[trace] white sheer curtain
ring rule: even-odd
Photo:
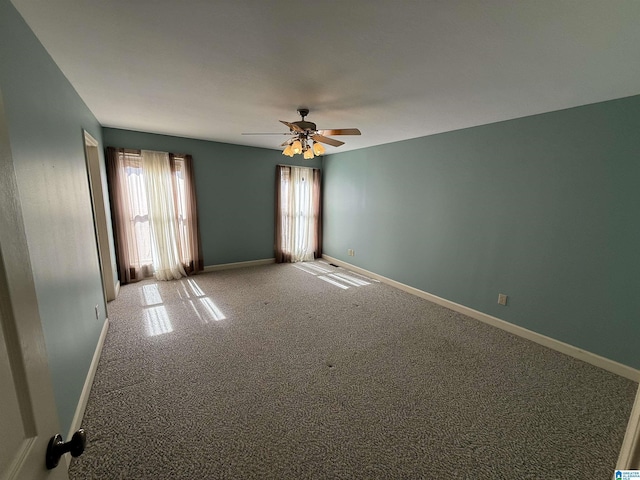
[[[278,211],[280,232],[279,244],[276,249],[280,248],[285,261],[297,262],[313,260],[317,247],[316,243],[317,217],[314,206],[315,197],[314,176],[313,169],[301,167],[289,167],[280,169],[280,186]]]
[[[168,153],[142,150],[141,154],[142,160],[142,175],[145,184],[154,273],[155,279],[164,280],[178,279],[187,275],[181,262],[177,240],[178,236],[178,220],[175,208],[174,193],[171,179],[172,175]]]
[[[125,174],[121,177],[125,184],[123,190],[129,208],[128,227],[134,234],[127,238],[128,247],[132,259],[131,263],[134,270],[139,271],[142,277],[150,276],[153,272],[153,265],[151,249],[151,240],[148,221],[148,211],[145,184],[142,174],[142,166],[139,156],[125,155]]]

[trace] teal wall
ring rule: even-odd
[[[637,216],[640,203],[640,100],[639,96],[324,157],[324,252],[401,282],[631,366],[640,369],[640,297],[638,293],[640,265],[640,223]],[[81,130],[85,129],[104,146],[151,149],[193,154],[205,265],[269,258],[273,257],[274,173],[276,163],[320,166],[318,158],[310,162],[284,157],[276,151],[101,127],[8,0],[0,0],[0,90],[3,95],[33,272],[62,432],[68,431],[96,345],[105,312],[97,257]],[[495,303],[498,292],[510,295],[508,307]],[[100,305],[101,318],[96,321],[93,308]],[[356,257],[346,257],[347,248],[355,249]]]
[[[628,98],[332,155],[324,158],[324,253],[387,277],[633,367],[640,367],[640,96]],[[498,292],[510,296],[506,308],[497,304]],[[355,257],[345,256],[348,248],[355,248]]]
[[[60,423],[65,437],[73,417],[105,317],[105,311],[84,153],[83,128],[100,142],[102,128],[9,1],[0,0],[0,88],[5,104],[10,140],[39,307]],[[98,304],[101,318],[96,320],[94,308]]]
[[[108,128],[103,128],[104,146],[163,151],[193,155],[199,218],[205,266],[270,258],[274,258],[275,168],[277,164],[299,165],[320,168],[320,159],[305,160],[299,155],[292,158],[283,156],[280,151],[177,137]]]

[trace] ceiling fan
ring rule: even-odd
[[[243,135],[289,135],[292,137],[280,145],[284,147],[283,154],[292,157],[296,154],[302,154],[305,159],[310,159],[317,155],[321,155],[326,152],[322,144],[338,147],[344,144],[344,142],[330,138],[326,135],[361,135],[360,130],[356,128],[342,129],[332,129],[318,130],[315,123],[311,122],[305,121],[305,117],[309,114],[309,109],[305,108],[298,108],[298,112],[302,120],[294,122],[279,121],[291,129],[288,133],[243,133]]]

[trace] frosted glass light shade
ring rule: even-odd
[[[314,158],[314,156],[313,152],[311,148],[308,148],[304,153],[304,159],[310,159]]]
[[[294,154],[300,154],[302,151],[302,145],[300,141],[298,140],[296,140],[291,146]]]
[[[286,146],[282,153],[284,155],[291,157],[293,157],[294,153],[293,154],[293,149],[291,144],[290,144]]]
[[[313,151],[315,155],[321,155],[325,153],[325,149],[324,148],[320,143],[316,142],[314,142],[313,145]]]

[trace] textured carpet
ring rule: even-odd
[[[393,288],[323,262],[274,265],[209,273],[171,282],[146,281],[123,287],[117,300],[109,304],[110,326],[83,423],[89,439],[85,453],[70,465],[70,479],[394,479],[522,479],[611,478],[635,394],[637,384]]]

